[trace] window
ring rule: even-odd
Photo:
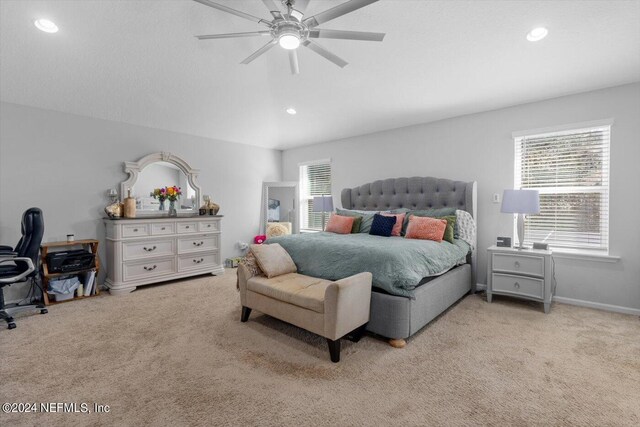
[[[330,160],[322,160],[313,162],[305,163],[300,165],[300,221],[302,230],[313,230],[320,231],[324,229],[324,222],[329,213],[313,212],[313,196],[331,195],[331,169]]]
[[[528,216],[525,221],[525,245],[534,242],[545,242],[555,248],[608,251],[609,203],[609,174],[610,122],[604,125],[525,135],[514,135],[515,143],[515,188],[540,190],[540,214]]]

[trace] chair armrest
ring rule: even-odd
[[[20,281],[32,273],[35,269],[33,262],[30,258],[26,257],[18,257],[4,258],[0,257],[0,265],[7,262],[20,263],[27,263],[27,270],[23,272],[16,276],[12,276],[8,277],[0,278],[0,284],[10,284],[15,283]]]
[[[359,327],[365,324],[369,321],[370,311],[372,278],[372,274],[368,272],[364,272],[342,279],[330,284],[325,291],[325,337],[334,340],[338,339]]]
[[[10,247],[12,246],[0,245],[0,252],[12,252],[14,248]]]
[[[18,256],[18,254],[17,252],[5,251],[0,251],[0,259],[9,258],[13,259],[14,258]]]

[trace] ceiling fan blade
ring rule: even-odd
[[[305,19],[304,22],[308,27],[314,27],[349,13],[368,5],[376,2],[379,0],[351,0],[347,2]]]
[[[306,9],[308,5],[310,0],[296,0],[294,4],[294,9],[295,9],[303,13]]]
[[[248,64],[254,60],[258,57],[266,52],[270,49],[276,44],[277,44],[277,40],[273,39],[261,48],[241,62],[241,64]]]
[[[343,39],[352,40],[375,41],[381,41],[385,38],[385,33],[366,32],[354,31],[337,30],[321,29],[309,30],[309,37],[314,38],[322,38]]]
[[[276,11],[280,12],[280,10],[273,0],[262,0],[262,1],[268,9],[271,12]]]
[[[209,0],[192,0],[204,5],[238,16],[247,19],[251,21],[265,24],[270,25],[270,22],[262,19],[258,17],[245,13],[217,3],[215,3]]]
[[[231,33],[223,34],[205,35],[201,35],[195,37],[200,40],[212,39],[231,38],[242,37],[265,36],[270,36],[272,32],[268,31],[257,31],[255,32],[251,32]]]
[[[292,75],[293,73],[294,75],[299,74],[299,66],[297,54],[297,50],[293,49],[295,50],[289,50],[289,57]]]
[[[314,42],[310,40],[306,40],[302,43],[310,49],[320,55],[342,68],[349,64],[348,63],[336,55],[330,52],[321,46]]]

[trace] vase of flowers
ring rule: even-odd
[[[181,188],[176,186],[168,186],[170,187],[158,188],[154,189],[150,196],[160,201],[159,211],[164,211],[164,203],[167,198],[170,202],[169,211],[169,216],[177,216],[177,211],[175,207],[175,203],[180,197],[182,195]]]

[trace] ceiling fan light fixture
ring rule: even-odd
[[[292,50],[298,48],[300,44],[300,38],[298,34],[292,33],[285,33],[280,35],[278,41],[281,47],[288,50]]]
[[[289,115],[293,115],[297,114],[297,112],[294,108],[290,107],[285,110]]]

